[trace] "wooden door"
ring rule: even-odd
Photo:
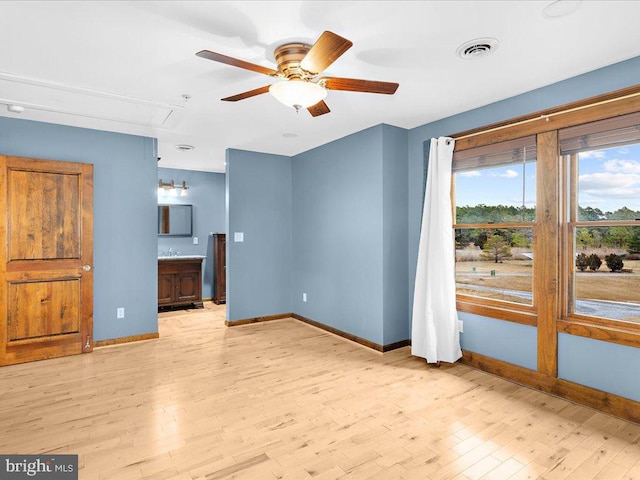
[[[85,164],[0,156],[0,366],[92,351],[93,336],[93,165]]]

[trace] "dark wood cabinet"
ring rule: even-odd
[[[213,250],[214,260],[213,301],[217,304],[222,304],[226,303],[226,235],[222,233],[213,234]]]
[[[201,274],[203,258],[168,258],[158,260],[158,308],[194,305],[199,308],[203,308],[202,297],[202,278]]]

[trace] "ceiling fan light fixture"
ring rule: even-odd
[[[323,100],[327,95],[327,90],[338,90],[350,92],[361,92],[392,95],[398,87],[397,83],[337,77],[317,78],[319,74],[331,65],[353,45],[351,41],[330,31],[324,31],[313,45],[301,42],[283,44],[275,49],[274,55],[277,65],[277,70],[207,50],[197,51],[196,56],[217,62],[251,71],[280,79],[275,83],[220,99],[226,102],[240,101],[270,92],[277,100],[286,106],[293,107],[297,112],[305,107],[313,118],[330,113],[329,107]]]
[[[273,84],[269,87],[269,91],[278,101],[287,106],[295,108],[297,110],[315,105],[327,96],[327,90],[322,86],[312,82],[300,80],[285,80]]]

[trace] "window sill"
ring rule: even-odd
[[[619,322],[615,322],[580,319],[565,319],[557,321],[557,331],[563,333],[615,343],[638,348],[640,345],[640,325],[630,324]]]
[[[522,310],[516,308],[511,308],[507,307],[475,302],[466,298],[462,298],[459,296],[457,300],[456,305],[458,311],[470,313],[483,316],[512,322],[537,327],[537,317],[536,313],[532,311],[532,307],[523,305]]]

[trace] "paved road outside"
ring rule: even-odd
[[[594,300],[576,299],[576,313],[581,314],[604,317],[609,319],[624,320],[633,317],[640,318],[640,304]],[[532,293],[514,290],[464,284],[457,284],[458,288],[473,289],[479,291],[486,291],[499,293],[511,296],[516,296],[528,300],[532,300]],[[640,324],[640,319],[636,321]]]

